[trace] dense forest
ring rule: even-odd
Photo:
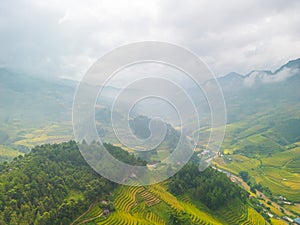
[[[19,156],[10,163],[6,162],[0,165],[0,224],[22,225],[35,224],[69,224],[77,216],[89,207],[91,203],[98,199],[107,199],[110,192],[118,185],[101,177],[90,168],[84,160],[79,152],[77,145],[73,140],[66,143],[40,146],[33,148],[31,152],[23,157]],[[107,146],[115,157],[122,158],[126,161],[130,161],[134,163],[134,157],[128,153],[118,148],[108,144]]]
[[[182,195],[186,194],[192,199],[201,202],[211,209],[216,210],[227,204],[229,202],[237,198],[245,202],[249,194],[244,190],[238,187],[238,185],[232,182],[228,178],[225,174],[221,173],[216,170],[209,167],[209,168],[202,172],[199,171],[197,165],[193,163],[189,163],[182,168],[175,176],[171,178],[171,182],[169,184],[169,189],[173,194],[178,195]]]

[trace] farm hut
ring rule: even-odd
[[[108,209],[105,209],[103,212],[104,217],[105,216],[108,216],[110,212]]]

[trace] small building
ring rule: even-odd
[[[105,209],[103,212],[104,217],[105,216],[108,216],[110,212],[108,209]]]
[[[295,219],[294,218],[294,222],[299,225],[300,225],[300,217]]]
[[[231,181],[235,183],[237,183],[237,181],[234,177],[230,177]]]
[[[287,200],[285,197],[281,196],[279,196],[278,199],[281,200]]]
[[[101,204],[106,205],[108,205],[108,201],[104,200],[103,201],[102,199]]]
[[[292,203],[287,201],[283,201],[284,204],[288,205],[292,205]]]

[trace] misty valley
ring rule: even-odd
[[[133,109],[131,114],[127,117],[120,111],[114,112],[113,118],[119,133],[126,139],[127,145],[121,143],[112,126],[112,113],[110,107],[121,88],[107,85],[103,90],[101,101],[95,102],[95,128],[105,147],[113,157],[126,164],[146,167],[144,176],[135,171],[114,171],[116,175],[124,176],[128,185],[118,184],[100,175],[87,163],[86,158],[99,162],[102,156],[93,155],[98,144],[97,139],[90,141],[81,133],[83,142],[76,142],[73,134],[72,119],[73,98],[78,86],[77,81],[58,78],[50,80],[18,73],[12,70],[0,68],[0,224],[25,225],[88,224],[92,225],[111,224],[178,224],[182,225],[243,224],[293,224],[300,215],[300,58],[288,62],[273,72],[269,71],[255,70],[245,75],[233,73],[217,78],[224,95],[227,113],[226,133],[219,152],[215,152],[206,144],[212,128],[219,131],[220,127],[211,127],[210,106],[205,97],[192,84],[186,83],[188,95],[195,99],[196,107],[200,115],[200,127],[197,128],[195,115],[190,114],[184,124],[179,124],[168,106],[149,100]],[[132,133],[140,140],[151,138],[165,127],[165,135],[161,144],[143,152],[143,147],[132,140],[124,126],[118,126],[125,121]],[[174,153],[177,145],[181,140],[185,149],[191,144],[196,145],[187,163],[184,162],[185,155],[177,155],[179,160],[171,165],[165,161],[169,155]],[[151,178],[145,172],[169,178],[161,182],[149,185],[142,185],[138,175],[151,184]],[[132,96],[145,94],[145,89],[132,88],[126,94],[121,103],[127,105]],[[201,84],[204,90],[213,92],[210,87],[212,81],[208,80]],[[87,84],[90,91],[102,88],[96,85]],[[164,115],[164,120],[156,120],[154,115]],[[109,168],[109,163],[101,162],[100,167]],[[191,141],[195,136],[199,137],[196,144]],[[181,130],[185,131],[186,139],[182,139]],[[80,149],[85,149],[86,155]]]

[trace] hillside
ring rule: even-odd
[[[59,143],[72,138],[71,105],[76,85],[75,82],[52,81],[48,82],[24,75],[16,74],[3,69],[0,70],[0,78],[4,81],[0,85],[0,162],[11,161],[1,164],[1,190],[0,201],[1,211],[0,222],[13,224],[14,218],[25,224],[57,224],[62,220],[69,223],[90,207],[89,211],[81,219],[92,219],[104,223],[119,223],[116,218],[123,218],[122,221],[133,221],[137,218],[144,222],[154,220],[158,223],[167,223],[170,218],[158,213],[165,210],[175,218],[202,223],[200,218],[192,217],[200,214],[217,224],[236,224],[252,220],[248,215],[255,215],[255,218],[261,218],[253,208],[260,212],[267,219],[266,212],[279,217],[289,216],[294,218],[300,215],[300,161],[300,113],[299,109],[300,59],[289,62],[275,71],[253,71],[246,75],[232,73],[218,79],[223,90],[227,108],[227,122],[226,135],[219,156],[214,161],[214,166],[241,181],[242,175],[248,174],[245,180],[238,183],[251,193],[258,202],[230,199],[231,205],[225,205],[219,209],[214,208],[203,198],[207,193],[191,195],[195,190],[182,184],[176,186],[179,191],[182,187],[185,191],[179,193],[172,191],[173,180],[157,185],[156,188],[142,187],[148,192],[118,186],[110,183],[91,171],[79,154],[75,143],[71,142],[60,145],[46,145],[42,147],[33,147],[46,143]],[[137,156],[144,160],[155,162],[162,160],[169,154],[170,148],[176,143],[178,136],[173,121],[169,121],[167,136],[162,145],[150,152],[142,153]],[[95,119],[99,134],[106,142],[116,144],[110,122],[110,110],[104,105],[96,105]],[[206,138],[210,133],[209,113],[201,97],[196,102],[201,113],[201,130],[192,130],[187,129],[190,135],[199,132],[200,136],[197,151],[205,150]],[[149,135],[149,118],[136,113],[127,119],[134,134],[146,139]],[[93,197],[89,201],[88,192],[96,190],[99,200],[109,199],[110,207],[117,209],[106,218],[99,216],[105,207],[97,203]],[[106,94],[105,104],[110,105],[112,96],[118,94],[118,89],[109,87]],[[167,109],[150,104],[141,111],[159,111],[163,115]],[[127,196],[127,191],[132,205],[119,204],[125,199],[117,199],[119,194]],[[52,196],[51,190],[59,187],[59,192],[50,202],[42,193],[46,193],[47,197]],[[174,208],[165,196],[178,202],[179,210]],[[161,202],[149,207],[145,199],[149,191],[150,202]],[[221,192],[216,189],[210,197],[210,202],[215,202],[214,196]],[[82,174],[86,185],[72,173]],[[113,195],[108,197],[106,187],[113,189]],[[195,89],[190,89],[189,95],[196,97]],[[101,181],[100,190],[96,189],[99,178]],[[136,94],[144,90],[135,90],[130,94]],[[70,213],[60,213],[67,207]],[[191,126],[195,120],[191,115]],[[231,182],[225,184],[233,188]],[[117,118],[123,115],[116,112]],[[127,160],[131,161],[134,157],[130,156]],[[124,148],[131,153],[132,149]],[[202,85],[210,85],[208,81]],[[72,179],[77,184],[72,185]],[[54,186],[57,182],[61,186]],[[150,213],[144,215],[145,210]],[[33,152],[28,153],[33,148]],[[63,154],[62,149],[66,150]]]
[[[67,83],[62,80],[58,81],[49,81],[34,77],[29,76],[25,74],[21,74],[0,68],[0,77],[1,81],[0,86],[0,144],[7,146],[22,153],[27,152],[36,145],[47,143],[55,143],[71,139],[71,112],[72,100],[76,85]],[[11,161],[13,157],[8,155],[6,158]],[[4,160],[0,156],[0,161]]]
[[[296,59],[282,66],[274,72],[266,71],[253,71],[245,75],[231,73],[223,77],[219,77],[218,80],[223,91],[227,110],[227,119],[230,129],[235,126],[233,133],[229,130],[227,140],[233,142],[248,135],[258,132],[272,141],[263,151],[268,154],[273,151],[282,150],[281,146],[298,142],[300,137],[299,124],[299,107],[300,59]],[[77,84],[75,81],[55,80],[48,81],[0,68],[0,77],[2,81],[0,85],[0,144],[21,152],[27,152],[36,145],[62,142],[73,138],[71,118],[72,110],[72,103]],[[103,97],[96,107],[96,117],[99,135],[105,138],[105,142],[116,143],[112,137],[111,119],[109,107],[120,90],[113,87],[105,87]],[[204,95],[199,93],[198,89],[191,84],[191,88],[186,91],[196,104],[201,115],[201,137],[206,137],[205,129],[210,127],[210,111]],[[170,109],[162,105],[157,106],[156,102],[147,101],[142,107],[137,107],[132,118],[142,115],[163,115],[168,117],[168,123],[175,127],[179,124],[171,116]],[[251,148],[247,141],[240,143],[239,151],[250,152],[246,149]],[[128,90],[129,95],[142,96],[144,92],[140,89]],[[190,123],[185,125],[187,130],[194,125],[195,118],[191,114]],[[210,80],[203,84],[203,87],[209,86]],[[196,130],[190,130],[191,135]],[[234,134],[242,133],[240,137]]]
[[[159,184],[148,186],[134,187],[117,185],[95,174],[82,158],[75,142],[71,141],[66,143],[40,146],[33,149],[29,154],[16,158],[10,163],[0,164],[0,224],[71,224],[98,224],[134,224],[138,222],[142,224],[238,224],[242,222],[250,225],[255,220],[262,224],[266,223],[262,216],[250,207],[246,193],[224,175],[215,170],[210,169],[201,174],[195,166],[189,165],[178,176],[192,176],[194,181],[198,181],[204,185],[211,197],[216,199],[217,207],[209,204],[204,195],[197,191],[192,194],[193,184],[182,188],[179,194],[171,190],[178,184],[178,177]],[[114,157],[129,158],[133,164],[140,163],[132,158],[130,154],[118,148],[113,148]],[[221,196],[222,190],[229,195]],[[239,196],[235,192],[244,194]],[[219,189],[217,193],[215,187]]]

